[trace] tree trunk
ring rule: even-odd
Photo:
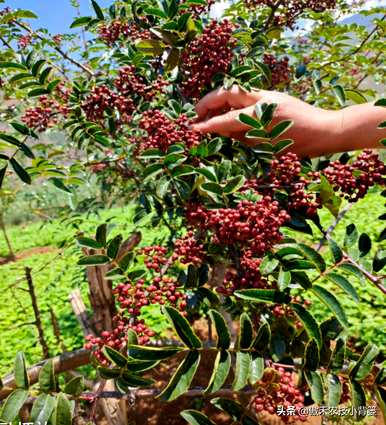
[[[9,258],[11,259],[15,259],[15,255],[9,238],[8,236],[4,222],[3,213],[0,213],[0,226],[2,231],[8,248],[9,254]]]
[[[116,308],[112,291],[112,282],[103,278],[109,269],[109,265],[103,265],[101,266],[92,266],[87,268],[87,277],[89,285],[89,298],[93,313],[91,320],[92,326],[96,334],[100,334],[103,331],[111,331],[113,327],[112,319],[116,312]],[[92,250],[84,249],[85,255],[93,255],[94,251]]]

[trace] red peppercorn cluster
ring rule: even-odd
[[[120,95],[125,96],[134,96],[138,95],[148,101],[150,101],[154,98],[156,94],[162,92],[164,88],[168,83],[164,79],[160,78],[148,85],[145,84],[144,78],[136,73],[136,69],[133,65],[129,65],[119,70],[119,74],[117,79],[115,80],[114,84],[118,91]]]
[[[302,13],[308,9],[317,12],[322,12],[336,7],[336,0],[288,0],[282,3],[281,7],[277,8],[273,22],[274,25],[284,25],[292,28],[294,25],[296,20]],[[271,9],[274,3],[270,0],[244,0],[245,4],[250,8],[263,7],[269,6]]]
[[[31,43],[33,39],[32,35],[30,34],[29,34],[21,36],[18,40],[17,43],[19,49],[26,49]]]
[[[205,28],[203,34],[199,37],[190,42],[181,55],[181,60],[182,66],[181,71],[183,76],[182,89],[184,96],[191,98],[198,98],[205,87],[209,86],[214,76],[219,73],[227,71],[233,57],[232,49],[235,44],[232,37],[233,27],[231,23],[226,20],[219,22],[214,20]]]
[[[204,245],[198,242],[194,235],[193,231],[188,231],[186,235],[182,238],[175,241],[174,246],[174,253],[172,256],[173,261],[179,260],[183,264],[201,265],[205,257]]]
[[[151,285],[146,285],[144,279],[140,279],[135,282],[130,282],[119,284],[113,291],[119,305],[122,310],[128,312],[130,316],[140,316],[142,307],[152,304],[158,304],[163,305],[167,303],[174,306],[178,306],[180,310],[184,310],[186,306],[185,302],[185,296],[178,290],[175,278],[164,276],[163,277],[157,276],[153,278]]]
[[[139,345],[143,345],[149,342],[150,338],[154,336],[155,332],[151,330],[145,325],[144,320],[130,319],[118,315],[113,318],[114,327],[112,331],[103,331],[100,336],[96,336],[90,335],[86,337],[87,343],[85,344],[85,348],[92,351],[94,356],[102,366],[108,366],[110,362],[104,355],[103,350],[103,346],[108,346],[118,351],[124,350],[127,346],[127,340],[128,330],[130,329],[135,331],[137,335]]]
[[[167,151],[168,147],[174,144],[179,143],[183,145],[188,149],[199,144],[202,138],[201,134],[190,129],[189,126],[189,121],[185,115],[181,115],[176,121],[169,118],[162,112],[158,110],[150,110],[144,112],[139,124],[139,128],[146,131],[147,135],[138,139],[133,140],[137,145],[137,151],[140,153],[150,148],[159,148],[163,153]]]
[[[257,179],[252,179],[247,181],[242,189],[246,190],[251,189],[260,194],[265,194],[270,196],[274,195],[275,190],[286,190],[288,197],[288,211],[297,211],[309,217],[314,216],[321,205],[320,201],[316,195],[311,193],[307,193],[306,189],[310,181],[301,175],[301,164],[296,154],[290,152],[277,159],[273,160],[271,164],[271,169],[267,176]]]
[[[147,30],[140,28],[136,25],[125,22],[118,20],[116,20],[107,24],[104,24],[99,27],[98,32],[100,37],[108,46],[112,46],[115,42],[121,38],[125,39],[130,38],[133,40],[143,39],[147,39],[151,38],[151,33]]]
[[[299,415],[299,410],[304,407],[304,395],[300,388],[297,388],[294,381],[294,376],[293,372],[286,371],[283,367],[279,367],[275,365],[274,367],[266,370],[262,379],[262,380],[257,383],[258,387],[257,394],[253,401],[254,408],[257,413],[260,413],[264,411],[272,415],[277,414],[279,407],[283,407],[285,409],[294,406],[296,412],[294,416],[279,416],[284,423],[299,421],[306,421],[307,417]]]
[[[236,290],[249,288],[264,289],[268,289],[272,286],[268,280],[261,276],[259,269],[262,259],[250,258],[245,255],[240,261],[240,269],[230,268],[226,273],[224,280],[223,285],[217,288],[217,292],[218,292],[225,296],[231,296]]]
[[[247,250],[250,254],[261,256],[270,249],[273,245],[281,240],[282,236],[279,229],[290,217],[286,211],[280,209],[279,203],[267,195],[262,200],[255,202],[244,200],[239,203],[236,208],[225,208],[208,210],[203,207],[199,206],[195,209],[187,211],[186,215],[188,220],[191,224],[199,223],[201,229],[210,230],[212,233],[212,242],[217,245],[228,246],[239,245],[243,251],[243,255]]]
[[[386,181],[386,165],[379,159],[378,155],[370,150],[364,150],[352,164],[343,164],[338,161],[331,163],[323,172],[333,187],[335,191],[340,191],[345,198],[353,202],[357,201],[365,196],[369,188],[376,184],[385,185]]]
[[[124,122],[130,122],[132,113],[136,109],[132,99],[125,96],[116,94],[108,87],[104,85],[92,88],[90,95],[85,100],[81,106],[84,111],[88,120],[95,122],[101,121],[104,117],[106,111],[115,109],[120,113],[121,121]]]
[[[53,40],[55,44],[60,45],[62,43],[63,37],[61,34],[57,34],[53,36],[52,39]]]
[[[289,58],[285,57],[281,59],[276,58],[274,55],[268,54],[264,54],[263,58],[263,62],[268,66],[271,72],[271,84],[273,88],[280,85],[288,84],[290,80],[291,75],[291,71],[289,65]]]
[[[205,13],[208,13],[213,5],[214,5],[216,0],[207,0],[205,5],[195,5],[193,4],[189,5],[188,12],[192,13],[194,17],[198,18],[201,15]]]

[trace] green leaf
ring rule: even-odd
[[[258,423],[255,419],[248,415],[247,411],[242,405],[235,401],[230,399],[220,398],[211,399],[211,403],[217,408],[225,412],[231,416],[234,421],[237,421],[243,425],[258,425]]]
[[[243,113],[241,113],[238,118],[238,119],[241,123],[245,124],[250,127],[258,129],[261,129],[262,127],[260,123],[260,122],[248,115]]]
[[[28,92],[28,97],[32,98],[33,97],[41,97],[39,96],[50,94],[50,93],[47,89],[41,88],[37,88]]]
[[[153,361],[164,360],[173,356],[178,353],[182,351],[183,349],[179,347],[167,347],[163,348],[131,345],[128,346],[128,351],[130,354],[130,358],[136,359],[144,361]]]
[[[310,371],[305,373],[305,377],[310,389],[311,394],[311,398],[313,399],[316,404],[322,405],[323,403],[324,398],[323,383],[321,377],[318,372]]]
[[[55,407],[56,399],[52,396],[48,394],[41,394],[35,401],[32,407],[31,414],[31,419],[34,423],[39,424],[46,424],[51,416],[53,411]]]
[[[274,113],[277,107],[277,104],[273,103],[274,104],[264,105],[263,106],[263,112],[261,116],[261,124],[262,124],[264,128],[269,125],[272,121]]]
[[[362,233],[359,238],[358,243],[358,247],[360,252],[360,256],[363,257],[367,255],[370,251],[372,246],[372,243],[370,238],[366,233]]]
[[[315,250],[311,247],[307,245],[301,243],[297,244],[297,245],[303,253],[307,259],[308,259],[313,262],[318,269],[323,273],[326,269],[326,265],[324,260],[322,256]]]
[[[118,235],[112,239],[109,243],[107,247],[107,256],[112,259],[115,259],[117,255],[123,239],[121,235]]]
[[[56,405],[51,418],[52,425],[72,425],[72,411],[71,404],[65,394],[59,393],[58,397],[57,395]]]
[[[316,320],[302,305],[295,303],[291,303],[290,306],[294,312],[295,312],[299,319],[302,323],[309,337],[315,340],[317,344],[319,349],[321,348],[322,344],[322,337],[320,329],[318,324]]]
[[[135,360],[129,359],[128,363],[126,369],[127,367],[128,372],[133,373],[143,372],[152,369],[159,364],[159,361],[145,361]]]
[[[106,245],[107,229],[107,225],[108,224],[104,223],[100,225],[99,225],[96,231],[96,241],[100,243],[104,246]]]
[[[314,371],[318,368],[320,360],[320,356],[318,346],[315,340],[316,339],[310,339],[306,346],[304,361],[304,368],[307,370]]]
[[[14,121],[12,122],[10,122],[10,124],[15,130],[21,134],[26,136],[30,136],[37,139],[38,137],[36,133],[34,132],[29,128],[25,125]]]
[[[239,391],[247,385],[250,372],[251,362],[251,356],[249,352],[236,352],[236,360],[235,377],[233,383],[233,388],[235,391]]]
[[[276,259],[269,256],[266,256],[261,263],[259,269],[260,267],[260,273],[265,276],[270,274],[276,269],[279,264],[279,260]]]
[[[166,315],[168,319],[173,326],[176,332],[182,341],[190,348],[201,348],[202,346],[201,340],[197,336],[192,328],[186,318],[179,313],[175,308],[167,305],[164,309]]]
[[[38,76],[39,72],[42,67],[46,62],[47,61],[43,59],[39,59],[32,67],[31,72],[36,78]]]
[[[91,2],[97,17],[100,20],[104,20],[105,18],[102,10],[99,5],[95,0],[91,0]]]
[[[217,178],[212,167],[204,167],[202,168],[196,168],[195,170],[197,173],[202,175],[212,182],[217,182]]]
[[[327,377],[328,388],[327,393],[327,405],[331,407],[335,407],[339,405],[340,403],[342,392],[342,385],[337,375],[329,374]]]
[[[124,367],[127,365],[128,359],[122,354],[116,350],[107,345],[105,345],[103,349],[104,355],[112,362],[119,367]]]
[[[55,187],[63,191],[68,193],[72,193],[70,189],[64,184],[63,179],[55,178],[50,178],[49,181],[52,182]]]
[[[85,17],[80,17],[75,19],[72,23],[70,27],[71,28],[75,28],[85,26],[92,21],[92,18],[87,16],[83,16]]]
[[[379,106],[386,107],[386,98],[384,98],[377,100],[374,104],[374,106]]]
[[[128,387],[135,387],[133,388],[141,387],[145,387],[150,386],[154,384],[154,380],[142,378],[142,377],[125,371],[119,379],[121,380],[122,384],[123,384]]]
[[[290,297],[288,295],[278,291],[269,289],[246,289],[242,290],[238,290],[234,292],[234,295],[239,298],[248,301],[255,302],[278,303],[286,303],[290,301]]]
[[[31,184],[32,181],[30,176],[27,171],[23,168],[21,164],[17,162],[18,161],[14,158],[11,158],[10,161],[11,164],[13,169],[18,176],[23,182],[27,184]]]
[[[251,385],[255,385],[257,381],[261,380],[264,374],[265,364],[264,358],[255,353],[251,353],[251,361],[249,377],[249,381]]]
[[[180,415],[191,425],[217,425],[213,422],[206,416],[200,412],[195,410],[185,410],[180,413]]]
[[[274,144],[274,151],[276,154],[280,153],[295,143],[294,142],[292,139],[284,139],[286,140],[281,140]]]
[[[14,366],[14,370],[15,382],[17,388],[26,389],[30,388],[29,387],[29,382],[27,370],[25,357],[23,352],[18,352],[16,355]]]
[[[286,120],[288,121],[283,121],[279,123],[272,129],[270,133],[270,137],[271,139],[275,139],[280,136],[293,126],[294,122],[290,120]]]
[[[81,246],[82,246],[94,249],[100,249],[104,247],[105,246],[101,243],[93,239],[85,237],[81,237],[77,239],[77,243]]]
[[[339,85],[335,85],[333,88],[334,93],[341,107],[345,106],[346,100],[345,92],[343,88]]]
[[[28,68],[24,65],[18,63],[12,62],[0,62],[0,69],[18,69],[26,71],[27,69]]]
[[[244,185],[245,181],[246,180],[244,176],[240,175],[238,176],[237,176],[228,181],[223,189],[223,191],[225,194],[229,194],[233,193],[237,191]]]
[[[277,282],[280,291],[284,291],[289,285],[291,282],[291,272],[287,271],[284,271],[283,268],[280,268],[280,269]]]
[[[253,338],[253,325],[251,320],[248,314],[244,312],[240,317],[240,326],[239,341],[238,341],[240,349],[247,349],[251,346]]]
[[[253,349],[260,353],[264,353],[264,352],[268,351],[270,345],[271,337],[271,331],[270,326],[268,322],[264,321],[259,328],[257,332],[257,334],[251,346]]]
[[[339,338],[336,342],[331,358],[331,366],[330,364],[331,369],[339,371],[341,370],[344,364],[345,356],[346,344],[344,339],[343,338]]]
[[[17,10],[11,14],[16,18],[35,19],[39,18],[38,17],[36,14],[29,10]]]
[[[140,50],[143,54],[153,56],[158,56],[162,54],[166,48],[165,44],[159,40],[151,39],[147,39],[145,40],[141,40],[136,43],[136,46],[138,50]]]
[[[64,388],[64,393],[77,397],[83,392],[84,386],[84,380],[83,376],[78,376],[73,378],[68,382],[67,382]]]
[[[156,193],[159,198],[163,199],[164,197],[168,192],[168,191],[171,181],[168,176],[163,176],[159,181],[156,186]]]
[[[207,387],[205,390],[205,394],[216,392],[221,389],[225,382],[229,374],[231,366],[231,356],[229,352],[224,350],[222,350],[217,353],[211,377]]]
[[[6,166],[0,169],[0,187],[1,189],[6,173],[8,167],[7,166],[7,165]]]
[[[150,177],[154,178],[157,175],[163,171],[163,164],[157,163],[156,163],[148,166],[144,171],[142,175],[145,180],[150,178]]]
[[[39,387],[41,391],[47,393],[56,391],[56,383],[54,367],[53,361],[50,359],[51,360],[47,360],[41,369],[39,375]]]
[[[351,247],[357,243],[359,236],[356,226],[353,224],[351,224],[346,227],[346,232],[344,242],[344,246],[347,248]]]
[[[78,261],[78,265],[84,265],[89,266],[102,265],[106,264],[110,262],[110,258],[104,255],[90,255],[92,256],[83,257]]]
[[[359,298],[357,293],[355,289],[349,281],[344,277],[334,272],[331,272],[326,275],[326,278],[337,285],[342,289],[357,302],[359,302]]]
[[[217,335],[217,348],[222,349],[229,349],[231,341],[231,336],[225,320],[223,316],[219,312],[215,310],[210,310],[209,313],[210,318],[215,328]]]
[[[343,327],[347,328],[349,324],[345,313],[340,303],[337,299],[333,294],[322,287],[318,285],[314,285],[311,290],[335,315]]]
[[[11,422],[16,419],[20,411],[24,404],[27,400],[28,396],[28,391],[21,389],[17,389],[11,393],[6,400],[3,405],[0,413],[0,417],[3,421],[7,422]]]
[[[367,345],[358,361],[356,363],[350,372],[350,378],[355,380],[360,381],[366,378],[370,373],[373,367],[375,361],[380,351],[375,345],[370,344]]]
[[[159,396],[155,397],[165,401],[172,401],[176,399],[180,396],[187,392],[191,384],[198,367],[200,360],[200,356],[199,352],[194,350],[195,351],[190,351],[184,360],[177,369],[171,379],[169,383],[164,389]]]
[[[98,371],[99,375],[101,378],[106,380],[115,379],[121,376],[121,369],[119,368],[110,368],[98,367]]]
[[[346,98],[352,101],[357,104],[367,103],[368,102],[366,98],[362,93],[357,90],[349,89],[345,89],[345,94]]]
[[[214,193],[221,196],[223,193],[223,188],[218,184],[213,182],[210,182],[202,184],[201,188],[208,192]]]
[[[351,399],[353,407],[356,409],[356,413],[358,413],[359,408],[362,407],[366,406],[366,396],[363,388],[361,384],[354,380],[351,380],[350,383],[351,395]],[[354,415],[354,419],[358,419],[362,416],[357,414],[358,415]]]
[[[328,241],[330,250],[332,254],[335,264],[340,262],[342,260],[343,256],[343,255],[342,251],[338,245],[334,240],[330,239]]]

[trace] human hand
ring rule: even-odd
[[[193,126],[194,130],[204,133],[213,133],[239,140],[248,145],[257,145],[260,140],[247,138],[245,133],[252,128],[237,120],[241,112],[255,118],[255,103],[277,104],[277,108],[274,114],[272,126],[284,120],[292,120],[295,124],[280,138],[293,139],[295,143],[288,148],[300,156],[316,157],[327,153],[338,152],[340,148],[336,143],[342,120],[341,111],[328,111],[315,107],[284,93],[272,91],[261,90],[248,92],[235,85],[229,90],[221,88],[211,92],[197,103],[196,110],[198,117],[197,122]]]

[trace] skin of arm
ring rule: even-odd
[[[252,146],[258,144],[260,140],[246,138],[245,134],[250,128],[238,120],[240,112],[255,117],[255,103],[276,103],[278,106],[275,112],[272,126],[283,120],[292,120],[295,124],[284,134],[284,138],[293,139],[295,143],[287,149],[301,156],[315,157],[334,153],[367,148],[381,148],[380,140],[386,137],[386,130],[377,128],[380,123],[386,120],[386,107],[377,107],[372,103],[351,106],[338,111],[321,109],[281,92],[263,90],[247,92],[235,85],[229,91],[221,88],[206,95],[196,104],[197,121],[193,126],[194,130],[204,133],[215,133],[223,136],[230,137]]]

